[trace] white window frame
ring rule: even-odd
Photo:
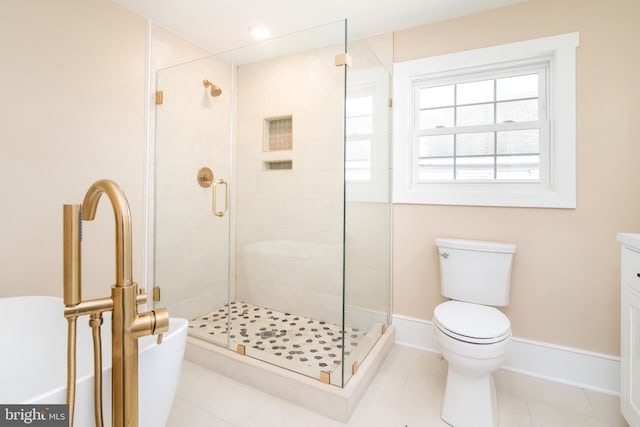
[[[576,92],[575,73],[576,49],[579,44],[579,33],[566,34],[398,63],[394,64],[393,167],[393,203],[402,203],[489,206],[576,208],[576,163],[575,96]],[[547,80],[547,113],[549,117],[548,143],[540,151],[548,150],[548,172],[541,161],[540,180],[533,182],[473,181],[417,182],[417,154],[414,131],[415,109],[415,84],[426,79],[481,72],[511,63],[518,64],[542,61],[549,61],[549,74]]]

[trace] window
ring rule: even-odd
[[[418,82],[415,86],[415,113],[416,118],[413,138],[417,145],[417,182],[474,181],[478,182],[497,181],[515,181],[538,182],[540,178],[540,164],[541,148],[548,145],[548,126],[545,95],[548,62],[532,69],[514,70],[503,70],[500,77],[488,78],[477,75],[454,79],[445,83],[438,81]]]
[[[390,119],[389,101],[390,75],[383,66],[374,66],[366,68],[354,69],[350,68],[347,73],[347,85],[345,111],[345,165],[346,200],[350,202],[389,202],[391,193],[390,182],[390,133],[389,129]]]
[[[575,51],[579,36],[575,33],[395,64],[394,71],[394,92],[396,100],[394,115],[394,201],[400,203],[453,204],[498,206],[575,207]]]
[[[357,91],[355,96],[346,98],[346,130],[345,163],[345,180],[351,182],[369,182],[371,181],[373,126],[373,109],[374,99],[371,93],[375,93],[375,87],[373,88],[361,88]]]

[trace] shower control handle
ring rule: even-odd
[[[214,182],[212,189],[212,210],[214,215],[218,217],[222,217],[228,212],[229,208],[229,185],[227,181],[223,179],[219,179]],[[217,207],[217,189],[218,185],[225,185],[225,195],[224,210],[220,211]]]
[[[204,188],[207,188],[211,186],[214,180],[214,175],[211,169],[207,167],[203,167],[198,170],[197,175],[197,181],[200,186]]]

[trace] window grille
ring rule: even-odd
[[[476,75],[460,77],[451,81],[420,81],[415,84],[415,139],[418,182],[449,181],[518,181],[535,182],[540,180],[542,162],[547,162],[548,128],[546,90],[548,61],[525,70],[495,70],[492,77]]]
[[[374,102],[373,95],[366,95],[347,98],[346,103],[346,136],[345,159],[345,181],[355,182],[359,181],[366,182],[371,180],[372,170],[372,142],[374,130],[373,118]]]

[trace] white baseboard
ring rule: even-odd
[[[578,387],[614,395],[620,395],[620,361],[618,357],[540,342],[513,337],[503,369]],[[396,344],[403,345],[427,351],[439,353],[434,341],[433,326],[431,321],[413,318],[400,315],[392,315],[392,321],[396,328]]]

